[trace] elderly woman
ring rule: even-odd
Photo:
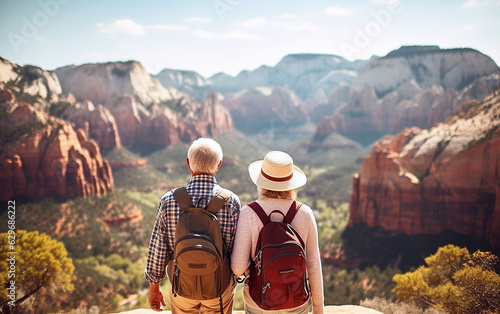
[[[313,313],[323,313],[323,284],[316,222],[311,208],[305,204],[293,206],[296,196],[295,189],[305,185],[307,181],[306,176],[301,169],[293,165],[293,160],[287,153],[279,151],[270,151],[263,160],[253,162],[249,166],[249,173],[252,180],[258,187],[259,197],[256,202],[259,206],[272,221],[282,221],[290,209],[299,207],[291,224],[305,244],[307,278],[309,285],[305,285],[307,290],[310,285],[309,299],[306,293],[304,300],[299,300],[299,306],[295,300],[290,308],[275,310],[261,308],[254,299],[249,288],[249,277],[245,282],[243,293],[245,304],[245,313],[307,313],[310,299],[312,299]],[[251,203],[246,205],[241,209],[231,259],[232,271],[238,276],[245,274],[256,275],[255,271],[250,271],[251,262],[256,256],[256,248],[260,231],[263,227],[263,223],[254,209],[255,205]],[[275,211],[281,211],[281,215]]]

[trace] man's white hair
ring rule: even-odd
[[[218,142],[210,138],[200,138],[192,142],[192,143],[188,150],[187,156],[192,171],[199,173],[215,174],[217,172],[217,168],[223,157],[222,149]]]

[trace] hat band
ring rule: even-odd
[[[280,178],[273,177],[268,175],[261,169],[261,173],[266,179],[277,182],[287,181],[291,179],[293,176],[293,171],[289,176]]]

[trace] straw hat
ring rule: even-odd
[[[295,189],[305,185],[307,181],[307,177],[301,169],[294,165],[291,156],[284,152],[278,151],[272,151],[267,153],[263,160],[256,161],[250,164],[248,168],[249,174],[253,182],[259,187],[275,191],[286,191]]]

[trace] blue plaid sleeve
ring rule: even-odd
[[[239,216],[241,205],[240,201],[237,195],[233,193],[228,200],[223,209],[219,211],[218,215],[219,222],[221,226],[222,235],[227,245],[229,255],[231,254],[233,246],[236,230],[236,228]]]
[[[145,276],[148,281],[156,284],[162,281],[166,274],[166,266],[172,257],[172,249],[173,245],[169,243],[173,237],[169,236],[175,228],[176,219],[172,219],[172,215],[174,214],[176,205],[171,191],[163,196],[157,208],[157,214],[150,241],[149,246],[147,261],[145,272]]]

